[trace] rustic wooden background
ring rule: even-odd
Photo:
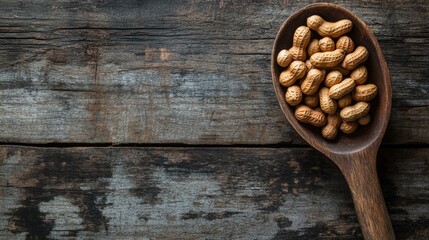
[[[276,101],[271,81],[269,62],[274,37],[282,22],[295,11],[314,1],[255,1],[209,0],[165,1],[112,0],[58,1],[38,0],[32,1],[0,0],[0,239],[322,239],[362,239],[348,188],[338,170],[323,156],[306,145],[289,126]],[[364,2],[334,1],[356,12],[373,30],[381,45],[391,72],[394,93],[392,115],[379,155],[379,175],[397,239],[429,239],[429,32],[428,27],[429,5],[427,1],[393,0],[387,1],[369,0]]]

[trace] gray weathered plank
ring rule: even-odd
[[[3,0],[0,12],[0,142],[33,143],[163,143],[210,144],[252,144],[303,143],[291,129],[282,114],[274,98],[269,67],[270,53],[276,31],[290,14],[311,1],[94,1],[25,1]],[[429,6],[425,1],[368,1],[364,3],[339,1],[343,5],[357,13],[373,29],[385,53],[392,76],[394,92],[393,113],[385,144],[429,143],[428,101],[429,51],[427,23]]]
[[[140,148],[44,148],[1,146],[0,154],[0,239],[32,237],[36,239],[54,238],[59,239],[121,239],[125,238],[172,239],[362,239],[349,192],[340,173],[318,153],[307,148]],[[429,149],[394,149],[384,148],[379,155],[381,183],[398,239],[427,239],[429,235]]]

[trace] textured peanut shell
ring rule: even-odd
[[[344,121],[348,122],[352,122],[357,120],[368,114],[370,108],[370,104],[366,102],[359,102],[354,105],[343,108],[340,112],[340,116]]]
[[[319,98],[318,94],[312,94],[314,95],[305,96],[303,102],[306,105],[312,108],[314,108],[318,106],[319,104]]]
[[[321,133],[324,138],[332,140],[333,139],[336,137],[340,126],[342,122],[342,121],[339,115],[337,114],[331,114],[327,116],[327,123],[322,129]]]
[[[353,70],[354,69],[367,60],[369,55],[368,51],[365,47],[361,46],[360,46],[356,48],[354,52],[350,53],[345,56],[344,60],[341,65],[344,69],[345,68],[349,70]]]
[[[340,130],[344,133],[347,134],[351,134],[356,131],[358,127],[358,123],[356,121],[352,122],[347,122],[343,121],[340,126]]]
[[[337,49],[333,51],[321,52],[320,52],[313,54],[310,58],[311,63],[317,68],[326,68],[333,67],[337,65],[343,61],[345,55],[343,50],[341,49]]]
[[[285,49],[284,49],[280,51],[277,56],[277,63],[282,67],[287,67],[293,60],[291,53]]]
[[[361,85],[365,83],[368,77],[368,72],[366,67],[362,65],[358,67],[351,72],[350,77],[351,78],[355,80],[356,85]]]
[[[314,126],[319,127],[324,126],[326,123],[326,118],[324,114],[314,110],[307,106],[304,105],[300,105],[295,111],[295,116],[297,120],[304,123],[308,123]]]
[[[350,94],[348,94],[339,99],[338,100],[337,102],[338,108],[342,108],[341,109],[348,106],[352,103],[352,98]]]
[[[311,62],[308,58],[305,62],[305,66],[306,65],[308,71],[315,68],[311,63]]]
[[[324,114],[324,113],[320,107],[319,105],[318,107],[314,108],[314,111],[316,111],[322,114]]]
[[[368,114],[358,120],[359,125],[363,125],[361,126],[368,125],[370,123],[371,119],[370,115]]]
[[[307,49],[307,53],[308,57],[311,57],[314,53],[319,52],[321,51],[319,47],[319,40],[317,39],[312,39],[308,45]]]
[[[325,37],[319,40],[319,47],[322,52],[331,51],[335,50],[335,42],[329,37]]]
[[[338,71],[344,76],[349,74],[350,72],[350,71],[344,68],[343,68],[339,65],[337,65],[337,66],[325,68],[324,69],[332,71]]]
[[[314,15],[307,18],[307,26],[311,29],[316,31],[320,36],[325,37],[337,38],[345,34],[351,30],[353,26],[353,24],[350,20],[346,19],[335,22],[330,22],[326,21],[321,17],[317,15]]]
[[[340,83],[343,79],[343,75],[338,71],[330,71],[326,76],[325,80],[324,81],[324,85],[329,88],[335,85],[336,84]]]
[[[304,62],[300,61],[293,61],[288,67],[286,70],[282,71],[279,77],[279,81],[282,86],[284,86],[288,87],[294,84],[297,79],[304,77],[304,76],[306,72],[306,67]]]
[[[306,77],[302,83],[301,86],[302,93],[306,94],[307,95],[311,95],[317,92],[318,89],[320,85],[323,81],[324,79],[325,71],[323,70],[316,69],[312,69],[307,73]]]
[[[348,54],[354,51],[354,43],[352,39],[350,37],[346,36],[342,36],[337,40],[336,45],[336,49],[340,49],[344,50],[346,54]]]
[[[330,98],[329,95],[329,89],[325,87],[324,87],[320,89],[319,94],[319,103],[321,108],[323,112],[330,114],[334,114],[335,113],[337,109],[337,105],[336,101]]]
[[[294,106],[298,105],[302,101],[303,97],[301,90],[299,86],[294,85],[289,87],[288,86],[286,93],[285,92],[285,97],[286,101],[289,105]]]
[[[352,97],[354,101],[369,101],[373,99],[374,99],[378,92],[377,87],[376,85],[372,84],[365,84],[367,85],[362,85],[358,86],[354,89],[352,93]]]
[[[296,30],[293,37],[293,46],[289,50],[294,60],[305,61],[306,59],[306,55],[307,45],[309,44],[311,37],[311,32],[309,28],[305,26],[301,26],[296,29]]]
[[[329,97],[335,99],[339,99],[352,91],[355,87],[355,81],[351,78],[346,78],[341,82],[337,84],[336,84],[329,89]]]

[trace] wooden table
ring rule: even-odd
[[[322,155],[309,147],[290,127],[276,102],[270,76],[270,55],[275,35],[282,22],[295,11],[313,1],[142,1],[122,0],[50,1],[46,0],[30,1],[1,0],[0,12],[0,239],[333,239],[362,239],[349,191],[339,171]],[[379,155],[379,176],[397,239],[429,239],[429,33],[428,29],[429,5],[427,1],[368,1],[363,3],[340,1],[336,2],[357,13],[373,30],[381,45],[391,72],[394,93],[392,115]]]

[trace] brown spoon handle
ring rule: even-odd
[[[394,240],[395,236],[380,186],[376,169],[376,151],[370,152],[361,152],[357,154],[350,155],[346,165],[339,166],[344,175],[351,191],[358,219],[365,239],[368,240]]]

